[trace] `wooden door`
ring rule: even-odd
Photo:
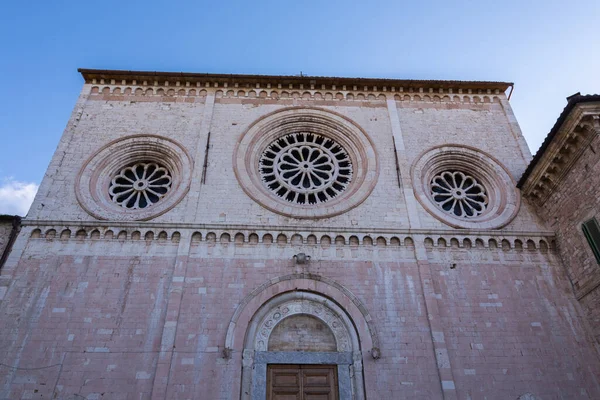
[[[267,400],[338,400],[337,366],[333,365],[268,365],[267,376]]]

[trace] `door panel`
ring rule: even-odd
[[[301,380],[300,369],[295,366],[286,366],[283,365],[279,366],[268,367],[267,376],[267,400],[302,400],[301,391]]]
[[[278,370],[274,371],[273,378],[273,385],[278,387],[282,386],[287,387],[299,387],[300,383],[300,378],[297,370],[286,369],[288,370]]]
[[[338,400],[337,366],[333,365],[268,365],[267,376],[267,400]]]

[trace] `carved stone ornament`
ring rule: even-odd
[[[330,329],[334,336],[336,341],[337,351],[351,351],[352,347],[349,334],[344,322],[337,313],[321,304],[307,299],[297,299],[282,304],[272,310],[262,319],[257,332],[254,345],[255,351],[267,351],[268,347],[269,337],[277,325],[284,319],[293,315],[306,314],[314,317],[320,320]]]
[[[110,184],[109,193],[112,201],[127,209],[140,209],[152,206],[162,199],[169,192],[172,181],[169,171],[165,168],[155,163],[135,163],[135,164],[124,168],[113,178]]]
[[[461,218],[471,218],[476,217],[484,212],[487,207],[488,201],[485,188],[478,182],[476,178],[458,171],[444,171],[433,178],[431,184],[431,195],[438,207],[447,212]]]
[[[524,180],[523,176],[519,184],[524,196],[541,208],[547,202],[561,185],[583,153],[600,133],[600,108],[597,103],[578,103],[570,113],[548,145],[543,151],[532,169]]]
[[[347,189],[352,177],[352,161],[343,147],[334,141],[321,135],[305,132],[301,132],[288,135],[274,141],[265,150],[260,160],[260,171],[263,182],[276,195],[288,201],[299,204],[313,204],[324,203],[336,197]]]

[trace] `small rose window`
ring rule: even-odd
[[[168,170],[164,167],[156,163],[147,163],[141,162],[123,168],[111,181],[109,189],[110,198],[115,203],[124,208],[131,209],[141,209],[149,207],[160,201],[169,191],[171,187],[172,179]]]
[[[520,204],[520,198],[511,175],[499,161],[478,149],[461,145],[445,145],[432,148],[421,154],[413,164],[411,172],[416,198],[427,211],[436,218],[453,227],[471,229],[498,229],[509,223],[517,214]]]
[[[465,218],[476,217],[485,211],[488,203],[488,199],[485,188],[474,177],[459,171],[444,171],[433,178],[431,184],[431,193],[433,198],[437,205],[445,211],[453,214],[458,217]]]

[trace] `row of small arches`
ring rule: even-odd
[[[260,236],[256,233],[245,234],[241,232],[233,234],[226,232],[219,233],[211,231],[204,234],[197,231],[190,236],[192,244],[202,242],[227,244],[232,243],[242,244],[247,243],[253,244],[260,243],[269,244],[316,245],[327,246],[334,245],[339,246],[344,245],[357,246],[362,245],[373,246],[414,246],[414,241],[412,237],[386,236],[373,237],[369,235],[319,235],[310,234],[305,237],[297,233],[292,235],[264,233]],[[62,229],[59,234],[56,229],[51,228],[42,233],[40,228],[32,230],[31,238],[62,239],[69,239],[74,238],[78,240],[92,239],[151,240],[179,242],[181,238],[181,233],[177,231],[170,231],[136,230],[129,232],[125,230],[114,231],[109,229],[102,232],[98,229],[93,229],[89,232],[82,228],[74,232],[68,228]],[[448,238],[440,237],[436,238],[426,237],[423,244],[429,248],[435,247],[442,248],[450,247],[461,248],[501,248],[505,250],[539,250],[544,252],[557,247],[554,240],[513,239],[515,240],[489,238],[486,242],[481,237],[474,240],[469,238],[459,239],[455,237]]]
[[[447,103],[451,102],[456,103],[483,103],[500,102],[500,98],[496,96],[460,95],[442,95],[444,96],[435,95],[431,96],[426,94],[425,95],[419,94],[405,94],[403,95],[395,95],[394,98],[397,101],[407,101],[409,102],[420,101],[438,103]]]
[[[319,244],[323,246],[338,245],[344,245],[357,246],[361,245],[394,246],[410,246],[414,245],[413,239],[407,236],[402,240],[398,236],[387,237],[380,236],[375,238],[367,235],[360,238],[355,235],[350,236],[347,238],[341,235],[323,235],[319,236],[310,233],[306,238],[299,234],[294,234],[289,236],[282,233],[274,235],[269,233],[263,234],[261,238],[257,233],[250,233],[247,237],[241,232],[236,233],[233,237],[228,233],[221,233],[218,237],[215,232],[209,232],[204,236],[199,232],[195,232],[192,236],[192,244],[202,242],[200,241],[227,243],[249,243],[254,244],[258,243],[271,244],[279,244],[283,245],[287,244],[298,245],[306,244],[311,245],[315,245]]]
[[[42,236],[42,231],[39,229],[34,229],[31,234],[31,238],[39,238],[43,237],[47,239],[52,239],[56,238],[63,239],[69,239],[74,238],[78,240],[93,239],[100,239],[141,240],[142,238],[145,240],[153,240],[179,242],[181,238],[180,232],[176,231],[172,232],[160,231],[156,234],[153,230],[143,231],[136,230],[130,233],[126,230],[114,231],[110,229],[107,230],[102,233],[97,229],[92,229],[89,233],[84,229],[79,229],[73,235],[73,231],[67,228],[60,231],[60,235],[56,229],[47,229]]]
[[[207,95],[207,91],[203,89],[168,89],[159,88],[155,90],[154,88],[140,88],[142,87],[135,88],[127,87],[123,89],[120,87],[112,87],[106,86],[101,89],[97,86],[91,87],[91,94],[101,94],[124,95],[147,96],[176,96],[174,95],[183,96],[198,96],[203,97]]]
[[[377,94],[330,92],[312,92],[265,90],[258,91],[252,90],[218,90],[214,95],[218,98],[224,97],[229,98],[237,97],[250,98],[259,98],[284,99],[291,98],[309,100],[346,100],[369,101],[385,101],[393,93],[383,94]],[[90,89],[92,94],[132,95],[139,96],[198,96],[203,97],[207,95],[207,91],[203,89],[185,88],[156,89],[150,88],[112,87],[106,86],[102,88],[95,86]],[[407,93],[403,94],[393,94],[394,101],[421,101],[428,102],[483,103],[500,102],[499,96],[493,95],[444,95],[416,93]]]
[[[227,232],[221,233],[209,232],[204,235],[199,232],[194,232],[191,237],[192,243],[197,243],[201,241],[227,243],[240,243],[291,244],[352,245],[387,245],[398,246],[402,245],[409,246],[414,244],[412,237],[405,237],[403,241],[395,236],[388,238],[381,236],[374,238],[367,235],[360,238],[356,234],[346,239],[343,235],[334,236],[323,235],[319,238],[315,235],[307,235],[306,240],[299,234],[288,236],[280,233],[275,235],[268,233],[264,234],[259,238],[258,233],[251,233],[247,236],[240,232],[233,236]],[[72,230],[67,228],[59,232],[55,229],[51,228],[42,233],[41,229],[34,229],[31,234],[31,238],[62,239],[105,239],[138,240],[159,240],[179,242],[182,235],[177,231],[170,233],[166,231],[155,232],[150,230],[144,232],[136,230],[130,233],[126,230],[114,231],[109,229],[101,233],[99,229],[94,229],[88,233],[85,229],[78,229],[74,235]]]
[[[512,242],[507,239],[498,240],[493,238],[488,239],[487,246],[483,239],[477,238],[474,242],[470,239],[466,238],[461,241],[457,238],[451,238],[447,241],[446,238],[441,237],[434,241],[431,237],[425,237],[424,242],[426,247],[439,247],[443,248],[447,247],[478,248],[482,248],[486,247],[493,248],[501,248],[504,250],[516,249],[514,250],[539,250],[545,253],[549,249],[555,249],[556,244],[554,240],[548,241],[541,239],[536,242],[532,239],[528,239],[524,241],[516,239]]]

